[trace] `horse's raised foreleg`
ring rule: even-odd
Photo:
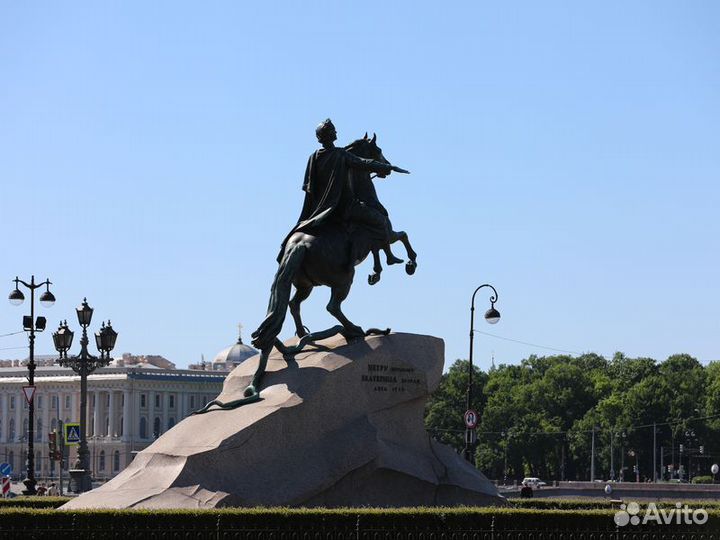
[[[289,303],[290,312],[294,320],[296,328],[296,335],[300,338],[304,337],[309,332],[303,325],[300,313],[300,304],[309,297],[313,288],[312,286],[308,286],[298,287],[296,284],[296,291]]]
[[[404,260],[397,257],[393,254],[390,245],[390,241],[382,248],[386,255],[386,261],[388,265],[400,264],[404,262]]]
[[[406,264],[406,273],[410,275],[414,274],[417,267],[417,261],[416,263],[417,253],[413,249],[410,243],[407,233],[404,231],[393,231],[391,236],[390,243],[393,243],[399,241],[403,244],[406,250],[409,260]]]
[[[373,274],[368,275],[368,281],[369,285],[373,285],[379,282],[381,277],[382,267],[380,260],[379,253],[379,249],[372,249],[373,261]]]
[[[341,309],[341,305],[348,295],[351,286],[351,282],[343,286],[332,287],[331,299],[327,306],[328,312],[336,318],[344,326],[343,336],[348,340],[358,337],[364,337],[364,332],[362,328],[352,323],[343,313]]]

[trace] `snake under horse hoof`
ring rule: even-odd
[[[258,389],[265,370],[272,347],[261,352],[259,365],[251,383],[245,388],[242,398],[236,400],[225,402],[216,399],[209,402],[199,410],[195,411],[190,415],[204,414],[211,411],[224,410],[232,410],[245,405],[262,400]],[[283,354],[284,361],[288,362],[293,360],[295,355],[302,351],[306,346],[320,340],[344,333],[346,329],[342,326],[335,326],[327,330],[308,334],[305,334],[295,346],[286,346],[277,338],[273,346]],[[359,337],[365,337],[373,335],[389,335],[392,329],[388,328],[383,330],[376,328],[370,328]]]

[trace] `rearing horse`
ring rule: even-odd
[[[374,270],[379,280],[379,263],[378,252],[389,239],[379,242],[363,237],[363,225],[351,223],[349,226],[328,224],[319,226],[311,232],[297,232],[291,235],[285,245],[273,283],[266,318],[252,335],[252,344],[261,351],[259,365],[251,384],[245,389],[243,398],[228,403],[210,402],[197,413],[206,412],[213,405],[227,410],[259,399],[259,388],[272,348],[276,347],[287,357],[297,353],[308,343],[340,333],[348,340],[361,337],[371,333],[384,333],[373,328],[367,332],[347,319],[340,306],[349,293],[357,266],[372,252],[375,260]],[[326,309],[342,324],[320,332],[308,333],[302,322],[299,305],[311,294],[314,287],[324,285],[331,288],[331,297]],[[352,170],[346,186],[361,203],[383,207],[379,202],[369,172]],[[370,139],[365,135],[344,148],[358,157],[371,159],[389,164],[376,142],[376,136]],[[300,342],[295,347],[285,347],[278,338],[289,307]],[[391,231],[389,242],[401,241],[407,250],[408,260],[405,271],[411,276],[417,267],[415,251],[411,247],[406,233]],[[290,300],[292,285],[297,290]]]

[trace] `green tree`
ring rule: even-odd
[[[438,387],[426,405],[425,424],[427,429],[436,440],[451,445],[459,451],[465,446],[464,437],[465,428],[463,418],[466,407],[469,362],[465,360],[456,360],[449,369],[442,377]],[[473,364],[473,396],[472,405],[481,417],[485,404],[485,399],[484,387],[488,379],[488,375]]]

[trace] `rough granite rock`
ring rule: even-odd
[[[340,337],[325,340],[287,364],[278,353],[271,356],[261,392],[262,400],[230,411],[215,411],[186,418],[138,454],[128,467],[109,482],[64,504],[63,509],[92,508],[204,508],[230,506],[362,506],[473,505],[505,504],[494,485],[447,446],[432,441],[423,426],[423,408],[431,392],[439,385],[445,348],[442,339],[412,334],[394,334],[370,337],[348,344]],[[236,368],[226,379],[220,401],[237,399],[251,379],[260,357],[255,356]]]

